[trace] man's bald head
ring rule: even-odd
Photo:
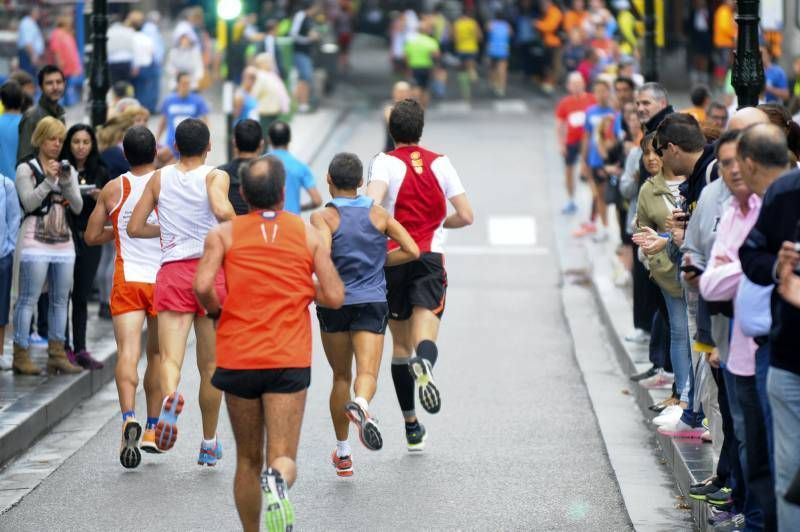
[[[749,127],[741,134],[737,148],[737,159],[742,177],[752,191],[762,197],[771,183],[786,171],[789,163],[787,142],[785,133],[778,127],[770,123],[765,124],[756,124]]]
[[[757,124],[769,124],[770,122],[768,115],[763,111],[754,107],[746,107],[736,111],[729,121],[728,125],[728,129],[735,129],[742,130]]]
[[[575,71],[570,73],[567,79],[567,89],[570,94],[575,95],[579,95],[586,91],[586,83],[582,75],[578,72]]]

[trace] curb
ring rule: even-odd
[[[706,503],[688,498],[689,486],[712,475],[713,459],[710,445],[697,440],[671,438],[660,434],[654,430],[656,440],[663,454],[667,467],[671,470],[677,485],[684,498],[683,504],[689,505],[697,528],[702,531],[712,531],[715,529],[708,524],[709,512]],[[637,355],[624,341],[624,332],[620,331],[618,314],[612,311],[609,297],[603,295],[608,287],[616,289],[603,275],[593,271],[591,278],[591,289],[601,313],[601,319],[607,328],[613,349],[622,368],[629,376],[650,367],[649,360],[637,367]],[[648,423],[657,415],[648,409],[648,406],[669,396],[669,390],[648,390],[631,381],[630,390]],[[625,319],[629,322],[630,305],[627,305]]]

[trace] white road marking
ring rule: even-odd
[[[528,111],[528,106],[522,99],[511,99],[509,100],[494,101],[494,108],[497,113],[514,114],[526,114]]]
[[[474,256],[542,256],[547,255],[551,252],[548,248],[540,246],[489,246],[467,245],[454,245],[445,247],[444,252],[445,256],[451,255]]]
[[[439,112],[446,114],[468,114],[472,111],[472,107],[469,102],[457,101],[452,102],[442,102],[437,105],[436,110]]]
[[[489,238],[489,243],[493,246],[535,246],[537,243],[536,222],[533,216],[491,216],[488,224]]]

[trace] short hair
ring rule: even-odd
[[[123,80],[119,80],[114,82],[111,89],[113,93],[116,98],[120,99],[133,96],[134,92],[133,86],[128,82]]]
[[[592,88],[594,88],[598,86],[602,86],[609,90],[611,90],[611,86],[610,85],[607,81],[603,79],[598,78],[594,80],[592,84]]]
[[[628,85],[628,87],[632,90],[636,89],[635,88],[635,83],[631,78],[620,76],[621,77],[617,77],[614,81],[614,85],[621,83]]]
[[[702,151],[706,143],[705,138],[699,124],[693,116],[683,113],[672,113],[663,120],[657,129],[657,139],[656,144],[660,147],[665,147],[669,143],[676,145],[683,151],[692,153]]]
[[[65,77],[62,70],[58,66],[50,64],[47,64],[41,68],[38,72],[37,76],[39,87],[43,88],[45,77],[51,74],[56,73],[60,74],[62,81],[65,80]]]
[[[287,146],[291,140],[291,128],[286,122],[278,120],[272,123],[268,129],[268,135],[270,143],[273,147],[278,146]]]
[[[248,161],[240,167],[239,174],[243,195],[248,204],[256,208],[263,209],[272,208],[281,201],[285,184],[285,170],[282,161],[273,155],[266,155]],[[267,172],[254,172],[254,168],[265,162],[267,163]]]
[[[185,71],[179,71],[176,76],[175,81],[176,79],[176,84],[180,83],[181,78],[187,76],[185,77],[190,77],[191,75],[189,72]]]
[[[145,165],[153,163],[156,155],[156,139],[152,132],[145,126],[133,126],[126,131],[123,140],[123,148],[126,159],[132,167]]]
[[[730,129],[723,132],[718,139],[715,146],[715,153],[714,151],[715,158],[719,158],[719,153],[721,146],[734,142],[737,142],[741,133],[741,130],[735,129]]]
[[[668,93],[665,87],[659,83],[655,82],[649,82],[642,85],[639,90],[639,93],[648,92],[652,94],[656,100],[661,101],[668,103],[669,99]]]
[[[755,124],[745,129],[740,136],[737,150],[738,156],[742,159],[750,159],[764,167],[785,168],[789,163],[787,142],[784,132],[778,127],[772,124]]]
[[[707,116],[711,114],[713,110],[721,110],[725,112],[725,116],[728,117],[729,114],[728,109],[725,105],[721,103],[716,101],[712,101],[708,106],[706,112]]]
[[[188,118],[180,123],[177,127],[175,133],[175,143],[180,155],[185,157],[198,156],[204,153],[210,141],[210,132],[208,127],[203,121],[193,118]]]
[[[263,135],[261,127],[259,123],[252,119],[243,119],[234,128],[234,142],[236,147],[243,152],[254,152],[258,150],[263,139]]]
[[[389,118],[389,133],[393,140],[397,143],[413,144],[419,142],[424,126],[424,108],[415,100],[408,98],[396,103],[392,108]]]
[[[711,95],[710,90],[704,85],[698,85],[691,90],[690,95],[690,100],[694,106],[702,106]]]
[[[23,93],[19,84],[13,80],[8,80],[0,86],[0,101],[5,109],[6,111],[11,110],[21,110],[23,99]]]
[[[17,70],[9,75],[9,79],[15,81],[22,87],[33,84],[34,80],[28,72],[21,70]]]
[[[334,156],[328,168],[328,174],[336,187],[343,190],[354,190],[358,188],[363,177],[363,166],[358,156],[352,153],[343,152]]]
[[[66,126],[59,120],[50,116],[48,116],[41,119],[38,123],[31,137],[31,146],[38,148],[47,140],[54,138],[59,138],[63,141],[65,139],[67,131]]]

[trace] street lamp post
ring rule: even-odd
[[[236,78],[230,70],[232,56],[233,32],[233,22],[240,14],[242,10],[242,5],[241,0],[219,0],[217,7],[217,14],[221,20],[225,21],[226,25],[226,52],[225,56],[226,60],[227,75],[223,85],[222,100],[223,109],[226,116],[227,148],[228,160],[233,160],[233,144],[232,139],[233,119],[234,84],[232,80]]]
[[[759,11],[759,0],[738,0],[736,21],[738,25],[738,33],[737,46],[734,57],[731,82],[737,96],[739,108],[756,106],[764,85],[764,70],[758,41]]]
[[[108,69],[106,43],[108,22],[107,15],[107,0],[94,0],[91,19],[92,37],[92,54],[89,73],[90,97],[89,106],[92,126],[97,127],[105,123],[107,115],[106,95],[110,85],[110,78]]]
[[[644,5],[644,24],[645,28],[644,39],[644,76],[646,81],[650,82],[654,82],[658,81],[657,63],[657,49],[655,39],[656,35],[655,30],[655,0],[645,0]]]

